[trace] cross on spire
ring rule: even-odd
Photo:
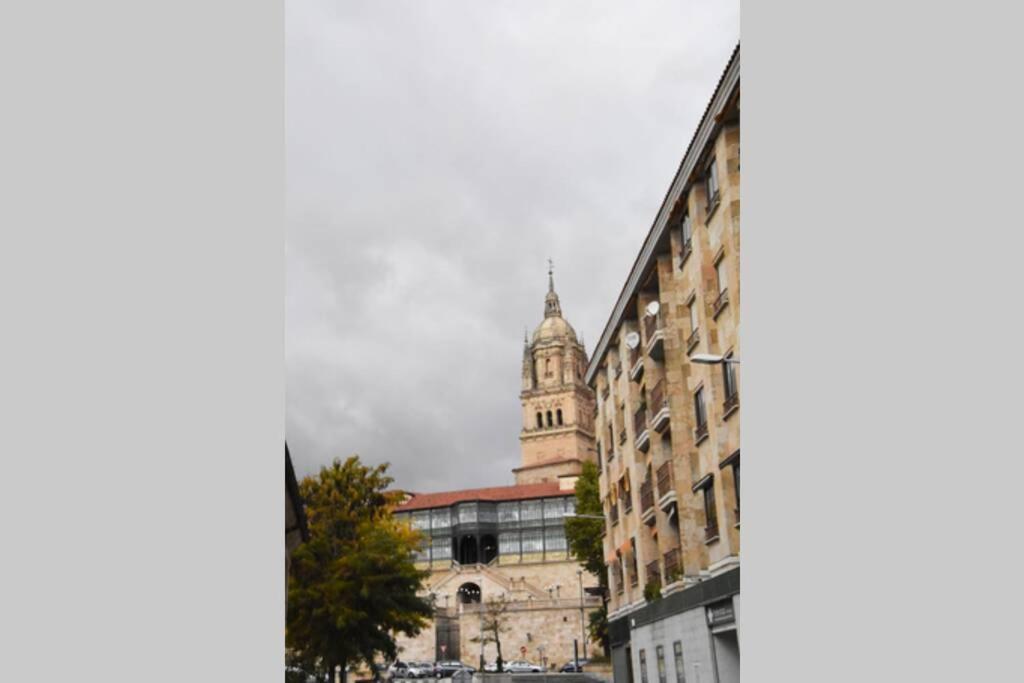
[[[549,267],[548,271],[549,275],[549,291],[554,292],[553,279],[553,261],[549,256],[548,261]]]

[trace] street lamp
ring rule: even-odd
[[[731,357],[725,357],[720,355],[708,354],[695,354],[690,357],[691,362],[701,364],[707,364],[711,365],[722,364],[739,364],[741,360]]]
[[[581,640],[583,648],[583,656],[585,660],[587,657],[587,643],[585,627],[584,604],[584,596],[582,578],[583,568],[577,568],[576,572],[579,580],[580,596],[580,614],[581,636]],[[577,658],[576,665],[577,673],[579,673],[579,663]]]

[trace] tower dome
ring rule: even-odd
[[[549,289],[545,299],[545,318],[534,331],[532,339],[534,344],[540,342],[566,339],[575,343],[577,342],[577,337],[574,329],[562,316],[559,299],[553,284],[553,270],[549,266]]]

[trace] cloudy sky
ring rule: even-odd
[[[565,316],[592,350],[715,85],[739,37],[739,2],[458,1],[292,0],[286,3],[288,204],[286,326],[287,438],[299,477],[334,459],[358,453],[368,463],[389,462],[398,485],[416,492],[509,484],[519,459],[520,375],[523,333],[542,321],[548,256],[555,262],[555,281]]]

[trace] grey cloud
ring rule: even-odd
[[[738,38],[738,3],[675,3],[369,2],[301,0],[286,4],[288,202],[286,328],[287,436],[300,477],[334,458],[357,452],[369,462],[389,462],[400,486],[420,491],[511,483],[510,469],[518,463],[519,380],[523,327],[541,322],[548,256],[556,261],[556,282],[566,316],[592,349],[715,84]]]

